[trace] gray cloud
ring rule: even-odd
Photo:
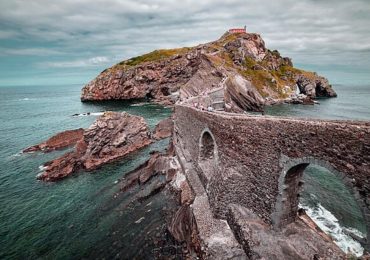
[[[314,0],[281,0],[277,1],[257,0],[233,0],[229,1],[213,0],[185,0],[181,1],[155,0],[98,0],[94,1],[82,0],[78,1],[72,0],[57,1],[43,0],[0,0],[0,22],[1,26],[0,35],[1,42],[7,40],[16,42],[13,50],[8,50],[1,55],[15,55],[18,49],[23,49],[17,55],[26,55],[45,56],[46,52],[54,60],[41,62],[60,68],[98,65],[90,62],[91,57],[105,57],[106,61],[97,64],[105,65],[159,48],[190,46],[217,39],[230,27],[247,25],[248,30],[260,33],[266,41],[267,47],[279,50],[283,55],[292,57],[295,63],[321,66],[326,65],[356,66],[370,69],[370,4],[368,0],[355,0],[351,1],[339,0],[318,1]],[[38,49],[48,48],[49,51],[37,53]],[[65,53],[63,59],[56,57],[59,53]]]
[[[80,59],[68,61],[52,62],[47,62],[39,63],[40,67],[46,67],[65,68],[88,67],[91,66],[107,65],[112,61],[108,58],[103,56],[96,56],[98,57],[93,57],[86,60],[84,59]]]
[[[60,55],[64,54],[63,52],[49,48],[0,48],[0,56],[12,55],[17,56],[43,56],[56,55]]]

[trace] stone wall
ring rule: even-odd
[[[228,205],[232,203],[241,205],[251,210],[269,224],[285,224],[295,219],[295,208],[287,205],[294,205],[299,187],[301,173],[308,164],[313,163],[325,167],[340,176],[356,197],[368,224],[369,234],[370,218],[369,210],[370,200],[370,123],[347,121],[326,121],[263,116],[251,116],[221,112],[206,112],[178,104],[175,108],[175,138],[181,141],[182,148],[190,154],[194,164],[198,163],[201,136],[205,129],[211,133],[214,139],[217,155],[216,166],[213,174],[207,173],[207,181],[203,183],[206,189],[213,212],[217,218],[225,218],[228,209]],[[294,178],[286,178],[291,174]],[[295,171],[290,169],[296,166]],[[202,171],[200,166],[197,171]]]

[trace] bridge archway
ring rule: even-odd
[[[278,184],[279,192],[275,207],[275,211],[272,215],[273,226],[278,229],[284,227],[284,226],[293,222],[297,219],[299,206],[299,196],[303,186],[303,182],[302,180],[304,171],[309,164],[316,165],[325,168],[339,178],[347,188],[357,203],[364,219],[366,227],[366,239],[360,242],[368,253],[370,249],[369,237],[370,231],[370,212],[357,190],[352,184],[351,180],[346,176],[335,169],[327,162],[310,157],[307,157],[299,159],[290,159],[286,160],[287,158],[282,162],[283,168],[281,175],[280,175]]]
[[[204,174],[200,177],[204,185],[206,188],[211,179],[214,175],[217,169],[218,159],[218,152],[217,147],[214,136],[208,128],[207,128],[202,131],[201,136],[199,140],[199,153],[198,164]]]

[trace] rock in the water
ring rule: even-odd
[[[252,85],[251,82],[238,75],[228,78],[225,83],[226,87],[225,96],[225,102],[231,107],[231,111],[235,111],[237,112],[245,110],[246,111],[262,111],[264,104],[264,99],[256,90]]]
[[[159,122],[156,126],[153,132],[153,138],[157,140],[158,140],[170,137],[172,134],[173,126],[173,122],[172,118],[168,118]]]
[[[297,84],[299,89],[301,93],[306,95],[311,98],[324,97],[336,97],[337,95],[335,91],[334,91],[326,78],[312,74],[309,76],[303,74],[298,76],[297,80]]]
[[[25,153],[40,151],[45,152],[45,153],[66,148],[67,147],[74,145],[83,137],[84,129],[80,128],[75,130],[70,130],[64,131],[55,135],[47,140],[41,143],[27,148],[22,151]]]
[[[153,176],[160,175],[166,175],[165,181],[167,182],[171,181],[175,174],[179,169],[180,167],[177,161],[176,157],[167,152],[165,154],[157,152],[153,152],[148,160],[144,163],[125,175],[126,177],[121,181],[120,186],[120,191],[124,192],[132,187],[136,184],[142,185],[148,182]]]
[[[38,179],[49,181],[54,181],[65,177],[81,169],[88,170],[93,170],[104,164],[121,158],[148,145],[152,142],[148,126],[142,117],[130,115],[128,113],[106,112],[100,117],[88,129],[84,131],[83,138],[79,140],[74,150],[56,159],[45,164],[46,168],[45,172],[38,176]]]

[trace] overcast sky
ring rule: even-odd
[[[156,49],[189,46],[214,40],[220,37],[228,28],[247,26],[247,31],[260,33],[269,49],[278,49],[282,55],[291,57],[296,66],[310,70],[314,70],[330,79],[332,83],[349,83],[360,84],[370,83],[370,0],[273,0],[183,0],[179,1],[157,0],[0,0],[0,86],[8,85],[67,84],[72,83],[85,84],[105,68],[125,59]]]

